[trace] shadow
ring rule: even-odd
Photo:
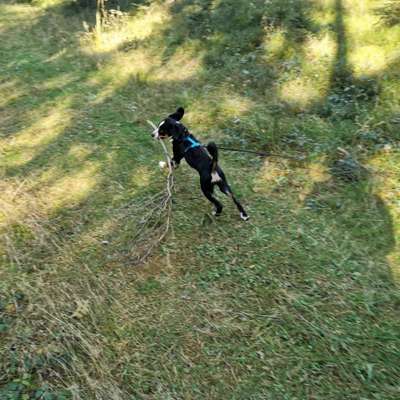
[[[334,221],[334,225],[332,241],[343,244],[345,248],[349,248],[349,254],[353,253],[354,259],[358,258],[367,264],[381,266],[385,265],[385,260],[388,254],[394,249],[395,241],[393,222],[389,211],[384,202],[378,195],[374,194],[374,185],[366,179],[358,183],[347,183],[334,177],[325,181],[316,183],[304,201],[305,208],[314,213],[322,220],[326,220],[327,225]],[[390,271],[388,267],[371,273],[375,273],[383,279],[390,281]],[[352,247],[363,249],[363,255],[351,251]]]
[[[6,155],[1,161],[3,179],[13,183],[20,178],[23,184],[29,182],[26,186],[40,198],[55,195],[59,205],[49,210],[47,216],[43,217],[46,226],[53,226],[51,233],[66,247],[110,221],[110,214],[117,221],[118,231],[131,237],[140,214],[132,215],[131,222],[123,221],[132,230],[130,235],[119,224],[122,218],[116,213],[110,213],[109,209],[114,207],[126,215],[126,206],[138,203],[160,190],[164,186],[163,177],[158,177],[148,166],[152,164],[156,166],[160,156],[157,152],[156,145],[144,128],[146,120],[140,119],[140,126],[132,118],[130,93],[140,90],[143,85],[134,75],[121,87],[101,97],[109,81],[92,82],[91,78],[94,72],[110,61],[113,54],[101,54],[101,60],[89,56],[80,50],[82,35],[81,16],[71,12],[61,16],[57,5],[26,21],[22,20],[3,29],[0,34],[3,43],[13,42],[26,43],[26,47],[18,48],[29,61],[37,57],[39,62],[25,62],[16,68],[15,87],[23,93],[4,103],[0,112],[7,112],[8,119],[7,124],[2,126],[2,139],[6,144]],[[54,112],[60,106],[64,117],[49,125],[42,141],[40,128]],[[27,255],[31,252],[44,257],[46,246],[27,240],[25,244]],[[13,72],[14,56],[5,44],[5,56],[2,61],[9,73]],[[69,22],[70,31],[67,37],[58,28],[58,21],[63,18]],[[170,91],[174,83],[170,82],[163,87],[148,87],[150,91]],[[30,38],[45,37],[49,42],[42,55],[41,43]],[[88,185],[79,198],[69,197],[74,190],[79,191],[82,185]],[[120,101],[121,107],[111,112],[108,107],[112,101]],[[114,236],[114,243],[119,243],[123,239],[111,230],[103,235]],[[23,159],[15,161],[12,151],[24,154]],[[55,247],[52,257],[64,251],[61,247]],[[68,185],[79,185],[70,190],[60,190]],[[95,251],[103,252],[99,240]],[[121,253],[132,250],[128,245]],[[53,193],[58,186],[61,195]],[[32,134],[26,134],[31,128],[35,127]],[[26,269],[32,272],[29,262]],[[142,182],[139,173],[146,178]]]
[[[353,73],[347,59],[348,49],[347,38],[344,23],[344,10],[342,0],[335,0],[335,20],[334,27],[336,34],[336,46],[337,48],[335,58],[335,63],[334,63],[330,81],[330,86],[331,90],[339,89],[343,90],[354,81]]]
[[[70,0],[57,5],[52,6],[53,10],[57,9],[58,12],[66,16],[73,16],[77,14],[84,16],[85,21],[89,23],[90,26],[94,27],[96,20],[97,0]],[[117,21],[112,21],[113,18],[121,16],[120,12],[129,14],[130,15],[134,15],[141,6],[146,6],[152,3],[154,0],[137,0],[133,1],[125,0],[108,0],[105,4],[106,11],[108,19],[105,20],[106,25]],[[116,11],[118,13],[112,13]]]
[[[240,88],[241,82],[247,82],[247,86],[259,94],[264,94],[266,90],[271,90],[273,81],[276,77],[276,72],[272,65],[266,64],[262,56],[265,49],[264,43],[269,30],[279,27],[285,31],[285,42],[284,48],[292,47],[299,51],[308,31],[313,33],[318,29],[311,21],[309,14],[313,8],[307,0],[295,2],[293,7],[288,7],[288,1],[274,1],[266,3],[262,1],[256,1],[250,4],[240,0],[225,0],[215,3],[208,1],[180,0],[172,3],[170,7],[171,20],[160,30],[161,45],[165,48],[163,58],[165,64],[184,46],[184,51],[191,51],[200,55],[204,68],[204,81],[226,81],[231,82]],[[250,96],[247,91],[243,96]],[[221,75],[221,68],[225,72]]]
[[[353,120],[362,113],[364,109],[370,108],[379,94],[379,83],[374,77],[368,76],[361,78],[356,78],[348,61],[348,43],[345,25],[344,21],[345,17],[345,10],[343,4],[343,0],[334,0],[335,19],[333,27],[336,38],[336,51],[335,60],[333,64],[328,91],[325,99],[320,106],[319,111],[317,105],[317,113],[323,117],[331,117],[335,119],[341,118]]]
[[[378,265],[378,270],[368,270],[372,275],[372,280],[379,279],[388,282],[392,281],[390,269],[385,258],[394,250],[396,244],[393,221],[388,208],[375,189],[376,177],[365,172],[363,176],[356,179],[352,183],[343,177],[333,175],[339,159],[344,157],[335,156],[336,150],[324,155],[326,169],[332,173],[328,179],[314,184],[304,202],[304,207],[310,212],[314,212],[322,222],[326,220],[327,225],[332,225],[333,241],[342,246],[349,249],[349,261],[352,253],[367,269],[372,265]],[[335,17],[333,26],[336,40],[336,51],[329,82],[329,88],[321,109],[316,110],[317,114],[334,122],[355,121],[361,126],[364,119],[368,119],[368,113],[373,112],[377,105],[377,100],[381,93],[379,74],[362,77],[356,77],[348,59],[349,47],[345,24],[346,12],[343,0],[334,0],[334,7]],[[371,145],[363,140],[359,132],[351,132],[340,144],[350,146],[351,150],[365,162],[380,150],[380,146]],[[364,254],[353,253],[353,245],[357,247],[364,249]],[[393,71],[393,62],[386,67],[387,71]],[[361,268],[359,273],[368,273]],[[357,145],[364,150],[357,150]],[[380,76],[385,72],[380,71]]]
[[[232,0],[219,2],[214,8],[211,2],[177,1],[170,6],[172,17],[171,23],[157,31],[154,40],[165,42],[164,65],[184,42],[199,41],[196,51],[202,54],[202,63],[208,68],[197,73],[193,78],[160,82],[141,81],[136,77],[131,77],[122,87],[100,101],[87,101],[77,98],[71,99],[71,109],[78,110],[66,128],[56,138],[40,148],[30,160],[20,165],[4,168],[4,176],[8,178],[40,176],[51,165],[57,165],[57,171],[40,183],[50,187],[67,175],[77,174],[88,164],[95,162],[101,172],[100,177],[87,200],[71,207],[71,215],[78,209],[93,208],[104,211],[115,202],[114,196],[105,190],[108,182],[113,181],[125,189],[115,197],[129,198],[129,186],[135,171],[143,166],[144,160],[152,159],[154,148],[149,137],[143,136],[144,119],[159,115],[159,106],[165,107],[166,102],[159,98],[170,93],[167,103],[175,103],[183,90],[188,91],[188,98],[196,97],[208,101],[209,95],[200,93],[205,81],[223,89],[225,82],[248,80],[241,73],[244,65],[251,70],[252,78],[248,85],[256,89],[252,93],[233,84],[232,92],[243,98],[261,101],[260,94],[264,95],[266,88],[270,89],[269,97],[275,96],[268,64],[258,59],[257,52],[264,36],[266,26],[279,26],[285,28],[286,40],[283,48],[291,46],[300,53],[306,32],[318,29],[310,22],[311,4],[299,2],[286,16],[283,3],[273,2],[263,8],[260,3],[254,15],[247,12],[247,3]],[[7,131],[11,137],[23,124],[36,122],[27,116],[33,103],[47,108],[67,97],[69,92],[75,92],[81,84],[91,97],[96,97],[107,83],[95,84],[89,82],[93,67],[97,68],[94,60],[80,52],[79,57],[87,58],[88,63],[78,79],[52,89],[35,89],[42,83],[35,80],[34,98],[26,103],[26,98],[18,98],[8,105],[19,109],[22,104],[27,112],[20,112],[12,121],[13,127]],[[329,97],[336,93],[347,93],[347,88],[355,79],[347,60],[348,47],[344,24],[344,10],[341,0],[335,0],[335,25],[337,49],[330,81]],[[127,118],[116,127],[114,117],[108,111],[109,102],[116,101],[126,102],[134,91],[143,92],[145,96],[156,92],[158,96],[150,109],[145,110],[130,123]],[[32,36],[45,26],[53,26],[57,10],[49,10],[30,27]],[[46,80],[59,77],[61,68],[71,57],[67,54],[59,56],[46,76]],[[75,144],[87,146],[90,150],[83,158],[77,159],[72,155],[68,156]],[[232,75],[222,77],[215,72],[223,60],[229,60]],[[219,123],[219,127],[229,133],[235,125],[224,117]],[[235,62],[240,57],[251,55],[255,52],[255,59],[249,65]],[[70,36],[68,43],[72,47],[78,47],[79,38],[76,34]],[[113,53],[102,55],[102,67],[112,61]],[[80,235],[95,228],[89,223],[85,228],[80,225]],[[266,136],[253,138],[251,143],[257,144],[270,138]],[[216,105],[216,114],[224,114],[221,105]],[[51,40],[61,39],[64,35],[60,34]],[[244,131],[238,138],[246,138]],[[6,37],[13,33],[1,32]],[[134,97],[140,101],[143,94]],[[245,31],[241,41],[237,39]],[[26,74],[27,70],[22,70],[21,74]],[[216,43],[215,37],[221,37]],[[276,142],[281,144],[279,136]]]
[[[375,9],[375,13],[380,17],[380,22],[390,27],[396,26],[396,25],[400,24],[400,5],[398,2],[392,1],[391,2],[387,2],[380,6]]]

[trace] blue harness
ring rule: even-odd
[[[187,141],[191,143],[189,147],[187,147],[184,151],[185,153],[191,149],[198,147],[202,147],[202,145],[198,142],[192,138],[188,136],[184,138],[184,142]]]

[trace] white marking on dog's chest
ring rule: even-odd
[[[218,182],[222,180],[218,173],[216,172],[212,172],[211,175],[211,182],[214,183]]]

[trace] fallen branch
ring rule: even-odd
[[[140,254],[136,254],[132,259],[135,265],[144,263],[151,255],[154,250],[164,239],[170,229],[172,217],[172,194],[174,183],[172,164],[168,151],[162,140],[158,141],[161,144],[166,160],[168,168],[168,173],[166,181],[166,186],[164,190],[153,197],[149,203],[150,209],[147,213],[141,220],[142,227],[136,236],[134,241],[139,242],[142,235],[151,236],[152,231],[155,233],[153,238],[146,241],[145,249]],[[153,129],[157,128],[153,122],[147,121]],[[150,231],[145,228],[150,226]],[[165,220],[163,221],[164,216],[165,216]]]

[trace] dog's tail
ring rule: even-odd
[[[212,164],[211,173],[215,173],[216,171],[218,160],[218,149],[215,143],[213,142],[211,142],[207,144],[207,150],[211,156],[212,158]]]

